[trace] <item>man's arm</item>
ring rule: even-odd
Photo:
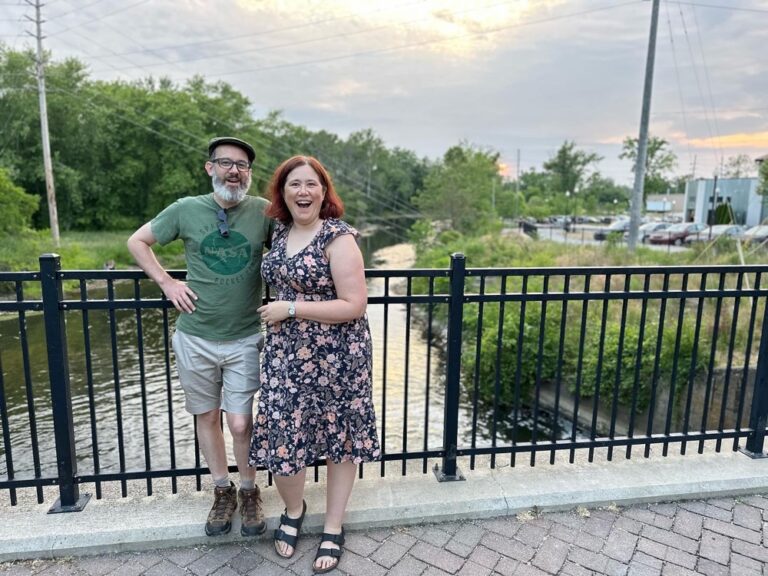
[[[172,278],[159,263],[151,247],[157,240],[152,232],[149,221],[131,235],[127,242],[128,249],[141,269],[154,281],[159,285],[168,300],[180,311],[190,313],[195,310],[194,302],[198,298],[185,282]]]

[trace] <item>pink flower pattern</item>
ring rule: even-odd
[[[290,320],[268,326],[262,365],[261,384],[250,452],[249,464],[264,466],[274,474],[286,476],[294,475],[317,460],[329,458],[334,462],[352,461],[357,464],[380,459],[380,452],[372,394],[372,345],[367,316],[347,323],[327,324],[302,319]],[[271,250],[262,261],[262,274],[278,300],[325,301],[337,298],[324,248],[332,239],[345,234],[359,235],[356,230],[338,219],[327,219],[311,243],[291,258],[285,252],[288,227],[278,224],[273,237]]]

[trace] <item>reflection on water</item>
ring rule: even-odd
[[[117,311],[112,319],[107,311],[67,312],[67,333],[76,447],[80,474],[135,469],[195,466],[193,418],[184,410],[183,395],[172,366],[166,321],[171,329],[175,311],[165,314],[162,310]],[[444,359],[439,337],[429,346],[422,326],[413,319],[419,305],[369,305],[368,312],[374,346],[374,398],[382,442],[387,452],[433,450],[442,447]],[[0,385],[4,390],[10,437],[0,439],[0,478],[8,478],[7,444],[10,444],[15,478],[31,477],[38,466],[44,475],[55,474],[56,462],[42,316],[28,314],[21,324],[15,314],[0,320]],[[379,249],[367,266],[402,269],[410,267],[413,256],[410,246],[402,244]],[[472,407],[463,403],[460,412],[460,445],[471,445]],[[477,446],[490,445],[488,425],[478,422]],[[158,297],[159,291],[151,281],[141,282],[142,297]],[[133,283],[127,282],[116,286],[119,298],[133,298]],[[384,294],[384,279],[369,280],[370,295]],[[404,279],[390,281],[390,293],[404,292]],[[89,289],[89,298],[104,298],[104,286]],[[531,424],[518,428],[518,442],[530,437],[525,431]],[[20,332],[25,329],[29,350],[22,350]],[[508,437],[508,423],[500,423],[500,435]],[[32,438],[36,433],[39,455],[32,453]],[[29,381],[25,380],[25,362],[29,367]],[[367,241],[369,247],[381,241]],[[110,327],[115,326],[113,339]],[[124,450],[119,449],[121,437]]]

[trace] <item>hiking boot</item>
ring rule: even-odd
[[[214,536],[223,535],[229,533],[231,529],[231,518],[237,506],[237,497],[235,485],[230,481],[230,486],[225,488],[219,487],[214,487],[214,504],[208,516],[205,527],[205,531],[208,536]]]
[[[262,509],[262,503],[258,486],[256,486],[252,489],[248,490],[241,488],[238,492],[238,497],[240,504],[240,511],[242,519],[241,528],[241,536],[254,536],[264,533],[266,526]]]

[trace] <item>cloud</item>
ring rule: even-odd
[[[225,81],[249,98],[257,115],[280,109],[287,121],[344,135],[370,127],[388,143],[435,159],[463,139],[499,151],[503,162],[513,166],[519,148],[522,168],[540,167],[566,139],[604,156],[600,171],[625,183],[632,181],[631,170],[618,157],[624,137],[638,135],[648,41],[651,3],[619,0],[476,0],[273,0],[156,0],[129,8],[119,0],[104,0],[82,8],[73,0],[59,0],[45,9],[45,45],[57,60],[73,55],[89,65],[94,77],[107,80],[167,76],[180,83],[198,73],[210,81]],[[721,2],[714,6],[662,3],[651,109],[650,133],[668,139],[684,166],[694,162],[706,174],[720,164],[721,157],[764,147],[768,118],[764,95],[768,92],[764,45],[768,45],[768,15],[747,9],[768,9],[767,0],[742,0],[737,6]],[[12,24],[0,20],[0,35],[19,32]],[[33,46],[27,38],[15,41],[16,47]]]
[[[744,133],[729,134],[712,138],[692,139],[687,142],[692,146],[698,148],[712,148],[716,147],[731,148],[742,150],[750,150],[764,153],[768,152],[768,131]]]

